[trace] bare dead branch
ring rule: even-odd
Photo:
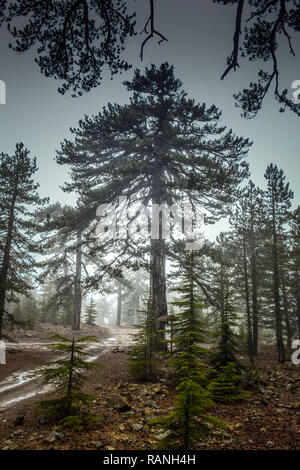
[[[236,18],[236,22],[235,31],[233,39],[233,50],[231,55],[228,59],[228,66],[221,77],[222,81],[228,73],[229,73],[233,68],[235,72],[236,70],[239,66],[238,62],[239,42],[241,31],[241,26],[242,16],[244,4],[244,0],[239,0],[237,8]]]

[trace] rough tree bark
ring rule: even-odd
[[[7,278],[8,274],[9,264],[12,242],[13,232],[15,217],[15,207],[17,195],[18,181],[16,178],[16,181],[13,192],[11,202],[9,218],[3,256],[3,260],[0,272],[0,340],[2,336],[3,321],[5,310],[5,305],[7,286]]]
[[[278,245],[277,236],[276,219],[275,196],[273,191],[272,196],[272,227],[273,249],[273,288],[274,294],[275,314],[276,336],[276,341],[278,353],[278,360],[281,364],[285,362],[285,353],[283,340],[282,325],[282,316],[280,302],[280,282],[279,278],[278,257]]]
[[[253,338],[252,323],[250,305],[250,297],[249,286],[248,271],[246,251],[246,245],[245,236],[243,233],[243,265],[244,271],[245,293],[246,306],[247,324],[247,343],[248,355],[251,362],[253,361]]]
[[[122,303],[122,287],[121,282],[118,282],[118,286],[117,307],[117,313],[116,326],[120,326],[121,324]]]
[[[284,273],[282,271],[281,276],[281,282],[282,294],[283,308],[284,320],[286,328],[287,338],[287,347],[291,349],[292,341],[292,335],[289,316],[288,300],[286,286],[286,281]]]
[[[77,236],[76,259],[75,275],[74,286],[74,309],[73,330],[80,330],[81,310],[82,297],[81,288],[81,280],[82,258],[82,249],[81,245],[82,241],[82,232],[78,230]]]

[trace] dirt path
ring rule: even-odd
[[[39,365],[53,358],[53,355],[45,342],[34,341],[34,342],[27,341],[15,343],[11,342],[6,343],[7,355],[7,365],[0,365],[0,412],[2,413],[7,409],[19,403],[47,392],[50,389],[42,385],[40,376],[36,374]],[[121,349],[128,346],[132,343],[132,335],[135,331],[134,328],[116,327],[105,327],[107,330],[106,334],[107,338],[102,339],[100,343],[92,343],[88,344],[87,349],[89,353],[89,361],[94,362],[102,355],[109,351]]]

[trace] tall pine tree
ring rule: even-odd
[[[34,215],[30,210],[46,202],[46,200],[41,200],[37,191],[39,185],[34,182],[33,177],[37,170],[36,159],[29,157],[29,151],[25,148],[23,143],[17,143],[14,155],[0,154],[0,179],[1,183],[0,200],[1,213],[0,218],[1,233],[0,240],[0,339],[2,332],[2,328],[6,302],[14,300],[14,293],[25,294],[32,288],[28,280],[34,273],[34,264],[33,253],[39,253],[41,249],[40,244],[35,237],[38,227]]]
[[[133,92],[130,103],[123,106],[110,104],[96,116],[84,118],[79,124],[79,128],[71,130],[75,136],[75,141],[65,141],[57,159],[58,163],[70,165],[72,181],[64,187],[68,191],[79,190],[87,209],[85,218],[93,220],[99,204],[117,205],[118,197],[127,197],[128,205],[138,209],[138,203],[159,207],[163,210],[162,205],[166,204],[170,206],[177,202],[192,202],[193,206],[207,210],[214,219],[227,213],[228,204],[232,203],[236,196],[236,189],[247,173],[247,164],[241,160],[246,156],[250,142],[235,135],[218,124],[222,113],[214,106],[206,108],[205,104],[198,104],[182,90],[182,84],[174,75],[174,68],[165,62],[158,69],[153,65],[145,70],[144,75],[137,69],[132,80],[125,82],[126,89]],[[158,230],[151,238],[150,255],[150,307],[157,317],[167,314],[165,264],[166,260],[166,244],[162,236],[163,216],[157,221],[152,221],[153,227],[157,222]],[[128,225],[123,238],[123,249],[128,252]]]

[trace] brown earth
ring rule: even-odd
[[[127,374],[128,359],[124,340],[119,349],[114,346],[104,347],[98,351],[100,355],[95,362],[103,364],[105,368],[90,376],[86,391],[94,394],[89,409],[95,415],[102,415],[103,421],[92,429],[79,432],[69,432],[52,423],[46,422],[40,414],[38,404],[39,398],[35,397],[16,404],[0,413],[0,449],[103,449],[112,450],[153,449],[157,448],[159,435],[146,423],[150,419],[162,415],[170,410],[174,402],[175,392],[171,369],[164,364],[160,377],[156,383],[135,384]],[[299,366],[292,366],[290,362],[280,366],[276,361],[276,354],[273,348],[267,348],[260,353],[257,362],[262,383],[252,391],[250,398],[238,404],[232,405],[217,405],[211,410],[210,414],[221,419],[229,424],[229,431],[214,431],[207,440],[198,444],[197,449],[251,449],[279,449],[300,450],[300,385]],[[15,419],[24,415],[24,424],[15,426]],[[115,328],[111,334],[117,338],[119,330]],[[15,357],[20,356],[21,361],[21,353],[16,353]]]

